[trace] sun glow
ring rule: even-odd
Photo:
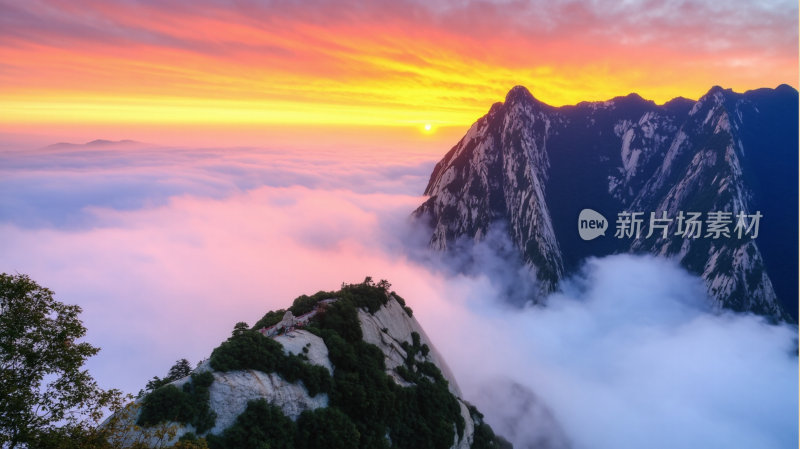
[[[20,4],[0,32],[0,59],[6,67],[0,74],[0,131],[11,131],[23,125],[115,124],[147,124],[152,127],[194,124],[280,124],[422,126],[426,134],[445,126],[469,126],[516,85],[525,85],[537,99],[554,106],[604,100],[634,92],[658,104],[678,96],[697,98],[715,84],[738,91],[795,82],[798,78],[796,21],[782,27],[769,26],[777,43],[757,43],[730,36],[725,52],[680,44],[669,29],[647,28],[646,35],[671,35],[671,39],[632,39],[624,44],[600,22],[587,24],[591,34],[577,33],[569,22],[542,37],[520,22],[513,31],[498,34],[494,15],[486,16],[484,26],[460,27],[458,19],[446,28],[435,10],[417,9],[413,16],[389,13],[378,7],[342,12],[332,6],[324,21],[284,3],[243,11],[200,0],[192,7],[176,11],[159,3],[87,2],[91,15],[79,14],[84,8],[45,0]],[[495,13],[531,14],[531,24],[559,11],[531,11],[515,3]],[[691,42],[703,42],[703,33],[719,34],[706,25],[690,30]],[[70,31],[88,26],[94,31],[88,34]],[[51,14],[42,13],[41,4],[47,4]],[[474,17],[479,11],[467,11],[463,17]]]

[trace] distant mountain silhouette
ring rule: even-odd
[[[133,149],[153,146],[150,144],[129,140],[112,141],[108,140],[98,139],[84,144],[65,143],[65,142],[55,144],[42,148],[42,150],[76,150],[87,149],[91,150],[104,149]]]

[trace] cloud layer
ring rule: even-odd
[[[453,369],[467,398],[477,404],[492,425],[522,449],[534,443],[573,448],[784,448],[797,447],[797,328],[769,325],[755,316],[710,313],[700,281],[666,260],[622,256],[590,261],[544,308],[506,303],[510,288],[525,274],[502,256],[502,236],[474,249],[469,271],[449,260],[422,258],[406,217],[423,200],[416,195],[427,181],[428,161],[366,161],[344,156],[247,149],[78,150],[4,154],[0,225],[0,271],[25,273],[56,292],[58,300],[83,306],[89,341],[104,349],[88,366],[104,387],[138,391],[152,375],[163,376],[174,361],[185,357],[196,363],[226,338],[237,321],[255,322],[268,310],[284,307],[297,295],[336,288],[342,281],[357,282],[367,275],[389,279],[410,304],[417,317]]]
[[[546,308],[529,308],[523,311],[498,309],[489,299],[499,294],[487,279],[464,279],[454,282],[469,312],[445,349],[467,387],[465,392],[487,413],[489,422],[520,444],[552,437],[553,427],[541,427],[541,423],[559,422],[574,448],[652,447],[656,448],[749,447],[794,447],[797,443],[797,384],[789,380],[797,377],[797,331],[791,326],[770,326],[758,317],[729,313],[711,314],[702,283],[670,261],[622,255],[588,261],[582,272],[563,286],[563,292],[550,297]]]

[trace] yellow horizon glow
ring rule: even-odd
[[[277,14],[255,20],[234,9],[184,10],[179,14],[155,4],[135,8],[120,2],[90,4],[109,23],[162,36],[161,40],[92,39],[66,34],[60,27],[38,29],[44,36],[38,40],[8,33],[0,47],[0,58],[6,67],[0,74],[0,131],[24,125],[111,124],[216,124],[277,125],[281,124],[387,126],[421,128],[427,134],[443,126],[468,126],[482,116],[514,86],[523,84],[539,100],[552,106],[572,105],[584,101],[603,101],[634,92],[660,104],[679,96],[697,99],[715,85],[740,91],[786,83],[797,88],[798,71],[797,56],[778,52],[767,54],[746,45],[720,50],[717,55],[654,42],[632,45],[613,38],[596,39],[567,34],[543,38],[497,34],[488,39],[446,29],[431,22],[417,24],[399,16],[380,23],[370,20],[315,22],[304,17]]]

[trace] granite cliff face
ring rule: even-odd
[[[796,314],[797,235],[795,228],[797,212],[798,92],[785,84],[775,89],[762,89],[741,94],[715,87],[697,101],[678,98],[659,106],[634,94],[607,101],[554,108],[535,99],[525,87],[513,87],[503,103],[496,103],[434,167],[425,194],[430,197],[413,214],[431,227],[430,247],[449,252],[463,244],[484,239],[492,226],[503,226],[522,260],[538,280],[539,290],[531,299],[538,300],[556,289],[563,276],[575,270],[586,257],[624,252],[645,253],[677,259],[684,267],[703,278],[716,307],[757,313],[788,321]],[[658,231],[648,239],[650,212],[674,218],[681,212],[700,212],[704,222],[709,212],[731,212],[733,232],[737,213],[762,214],[758,238],[705,238],[687,239],[676,235],[678,223],[673,220],[664,239]],[[608,234],[591,242],[579,239],[577,229],[579,211],[589,208],[602,213],[612,226]],[[642,212],[643,226],[639,238],[614,239],[614,226],[620,212]]]
[[[386,381],[394,384],[395,397],[402,391],[425,387],[426,391],[440,384],[439,394],[452,397],[451,416],[460,417],[453,422],[451,443],[434,447],[461,449],[511,446],[485,445],[487,425],[481,423],[479,413],[464,400],[454,376],[405,303],[377,287],[359,286],[380,294],[382,303],[378,308],[374,300],[369,306],[356,307],[353,312],[361,339],[354,342],[354,346],[366,351],[379,350]],[[342,392],[334,387],[311,393],[302,379],[289,382],[280,371],[266,372],[255,369],[218,370],[222,356],[219,347],[211,357],[196,367],[190,376],[175,381],[137,400],[143,406],[135,418],[142,425],[142,415],[162,400],[155,398],[166,389],[188,390],[198,374],[210,373],[213,379],[208,387],[207,403],[210,415],[214,418],[213,427],[200,429],[187,419],[168,422],[178,431],[166,444],[173,444],[183,437],[207,437],[211,447],[225,447],[223,438],[256,400],[264,400],[278,408],[283,415],[296,422],[306,412],[337,406],[345,410],[348,406],[342,403]],[[319,319],[289,330],[281,329],[278,336],[270,339],[264,329],[240,330],[228,342],[245,335],[254,341],[264,343],[266,339],[279,343],[284,356],[321,368],[336,382],[353,382],[355,378],[346,373],[337,378],[337,369],[358,371],[364,367],[344,366],[341,352],[347,350],[338,334],[326,333],[325,320],[338,313],[334,309],[346,310],[351,305],[345,297],[343,307],[330,299],[313,306]],[[387,425],[379,443],[383,447],[408,447],[400,430]],[[474,446],[476,426],[483,429],[481,442]],[[423,433],[432,431],[426,428],[415,429],[411,423],[410,430]],[[375,376],[370,380],[361,374],[360,382],[375,382]],[[338,404],[331,403],[331,394],[339,395]],[[393,418],[386,421],[399,428],[398,419]],[[408,407],[408,401],[395,404],[399,408]],[[355,329],[345,329],[340,335],[346,335]],[[326,340],[335,344],[330,350],[326,344]],[[155,438],[150,441],[153,446],[160,444]],[[361,441],[360,447],[374,447]],[[278,311],[274,316],[282,316],[284,311]],[[130,442],[139,437],[133,434]],[[364,389],[373,388],[365,383]],[[302,307],[309,307],[307,300]],[[251,365],[259,361],[247,361]],[[415,407],[421,406],[412,401]]]
[[[462,140],[436,165],[425,193],[431,198],[414,213],[418,216],[428,215],[432,220],[433,235],[430,242],[433,249],[445,250],[461,236],[478,242],[486,236],[492,223],[499,220],[507,222],[510,238],[520,250],[524,261],[530,265],[541,284],[541,293],[553,291],[564,272],[561,250],[555,237],[551,215],[546,201],[545,188],[550,166],[547,150],[548,138],[555,121],[560,120],[547,106],[537,101],[522,88],[514,88],[505,103],[493,105],[488,114],[473,125]]]

